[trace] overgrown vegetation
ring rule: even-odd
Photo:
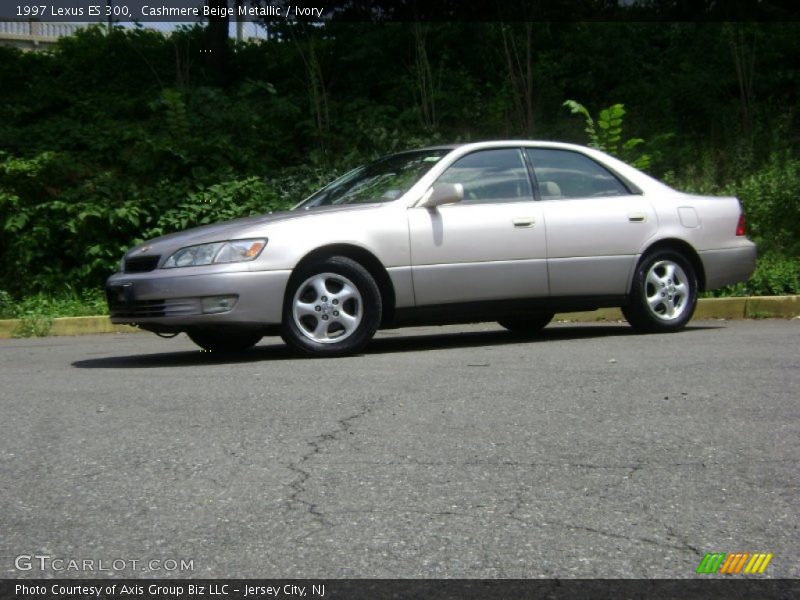
[[[63,317],[93,316],[107,314],[107,308],[104,295],[100,289],[92,289],[79,293],[70,287],[66,285],[63,290],[57,293],[39,293],[27,296],[20,299],[15,299],[6,291],[0,289],[0,319],[15,319],[20,321],[12,334],[16,337],[30,337],[43,336],[49,333],[54,318]]]
[[[0,47],[0,285],[5,315],[61,314],[62,308],[44,311],[50,299],[81,298],[80,307],[68,300],[57,306],[79,312],[103,309],[97,291],[127,249],[141,240],[203,223],[289,207],[336,174],[381,153],[432,143],[522,137],[590,143],[620,156],[684,191],[738,195],[746,208],[750,235],[759,244],[759,268],[751,281],[721,293],[750,294],[798,293],[800,264],[800,165],[797,114],[800,79],[795,59],[800,53],[800,28],[797,24],[649,23],[458,23],[376,24],[331,22],[322,27],[276,25],[268,42],[230,47],[224,80],[200,53],[206,42],[202,28],[183,29],[167,37],[149,30],[93,29],[60,41],[52,53],[24,53]]]

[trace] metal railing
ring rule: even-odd
[[[44,50],[53,46],[59,38],[75,34],[78,30],[86,26],[86,24],[73,23],[43,22],[34,20],[26,21],[1,20],[0,25],[0,45],[15,47],[24,51]]]

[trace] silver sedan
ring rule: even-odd
[[[743,212],[737,198],[689,195],[673,189],[607,154],[586,147],[550,142],[498,141],[420,149],[391,155],[349,172],[288,211],[230,221],[163,236],[129,250],[106,287],[112,322],[133,324],[160,334],[184,332],[202,348],[212,351],[239,351],[254,345],[264,335],[280,334],[289,345],[311,355],[328,356],[352,353],[364,348],[379,327],[494,321],[519,334],[534,334],[551,320],[555,312],[619,306],[634,329],[647,332],[669,332],[681,329],[692,318],[698,293],[748,279],[755,266],[755,245],[746,238]]]

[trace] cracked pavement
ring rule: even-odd
[[[15,571],[14,556],[40,553],[63,559],[192,559],[194,571],[157,572],[125,569],[97,576],[445,578],[619,577],[690,578],[706,552],[774,552],[767,576],[800,577],[799,484],[800,320],[761,320],[740,322],[700,321],[678,335],[633,335],[625,324],[553,324],[537,340],[516,339],[492,324],[383,331],[362,356],[326,360],[298,358],[272,337],[238,358],[201,354],[184,335],[172,340],[133,334],[0,341],[0,416],[0,571],[4,577],[92,576],[88,573]]]

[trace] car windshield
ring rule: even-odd
[[[450,149],[443,148],[406,152],[385,157],[367,165],[356,168],[326,186],[295,207],[294,210],[304,209],[332,205],[389,202],[398,198],[407,191],[444,156],[449,153]]]

